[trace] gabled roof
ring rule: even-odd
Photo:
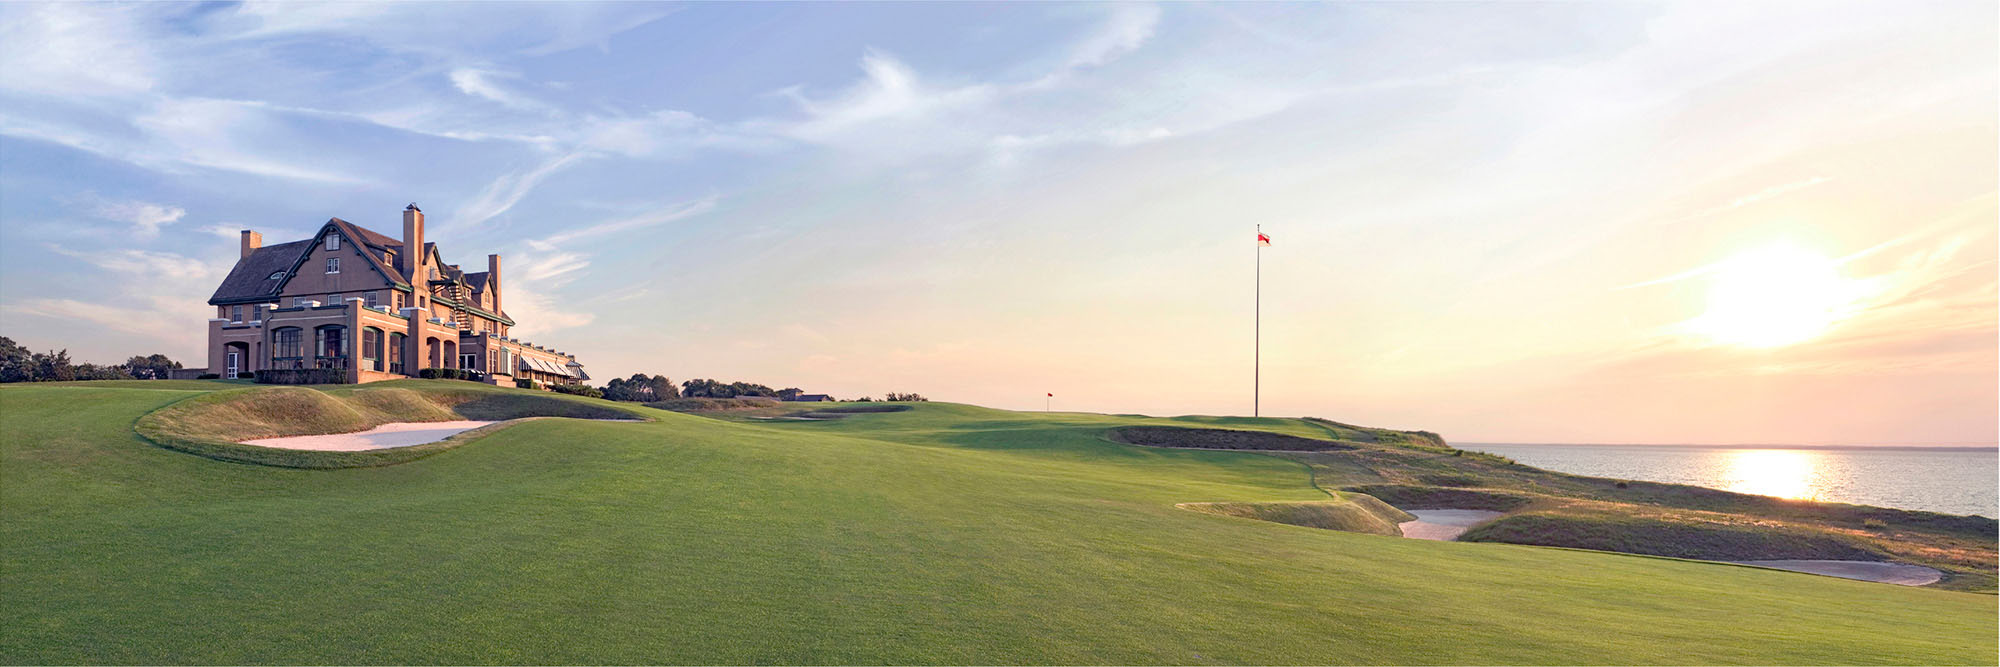
[[[327,224],[332,226],[351,242],[357,241],[377,249],[400,248],[402,244],[376,232],[357,226],[335,217],[329,219]],[[375,270],[393,283],[405,286],[409,284],[403,275],[394,267],[386,263],[379,254],[368,252],[360,252]]]
[[[209,301],[212,306],[268,300],[277,296],[329,226],[351,244],[359,244],[378,250],[401,250],[401,243],[382,234],[357,226],[335,217],[330,219],[308,239],[262,247],[238,262]],[[394,285],[409,288],[409,282],[396,268],[386,263],[379,254],[365,251],[359,252],[374,271]],[[272,275],[281,273],[280,278],[272,279]]]
[[[311,239],[257,248],[249,257],[241,259],[223,281],[209,301],[212,306],[268,299],[276,296],[298,259],[314,243]],[[281,272],[287,273],[277,279],[271,279],[272,274]]]

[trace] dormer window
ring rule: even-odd
[[[337,234],[330,234],[326,237],[325,244],[325,249],[329,251],[335,251],[339,250],[340,244],[340,236]]]
[[[326,268],[325,273],[332,274],[340,273],[339,258],[328,258],[326,261]]]

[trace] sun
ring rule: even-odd
[[[1710,267],[1711,288],[1705,313],[1683,324],[1688,330],[1717,343],[1756,348],[1778,347],[1813,340],[1852,314],[1861,293],[1861,283],[1841,275],[1841,262],[1789,244],[1778,244],[1745,251]]]

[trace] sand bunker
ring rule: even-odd
[[[1902,563],[1836,560],[1756,560],[1752,561],[1724,561],[1732,563],[1844,578],[1909,586],[1925,586],[1939,581],[1943,575],[1941,571],[1927,567]]]
[[[336,434],[284,437],[244,440],[242,444],[285,449],[331,451],[359,451],[413,446],[443,440],[459,433],[495,423],[494,421],[468,421],[457,421],[388,423],[366,431]]]
[[[1429,509],[1425,510],[1405,510],[1410,514],[1416,516],[1417,520],[1398,524],[1404,537],[1430,540],[1451,541],[1474,525],[1502,516],[1502,512],[1483,510],[1457,509]]]

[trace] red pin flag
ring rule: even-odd
[[[1267,247],[1271,245],[1270,237],[1260,232],[1257,235],[1257,239],[1258,245]]]

